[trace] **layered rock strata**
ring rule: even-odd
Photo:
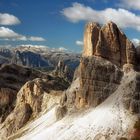
[[[8,116],[4,122],[4,123],[1,124],[0,128],[1,130],[0,135],[2,135],[4,140],[7,136],[8,136],[14,133],[19,129],[24,126],[27,122],[32,120],[38,117],[40,112],[46,112],[54,106],[54,105],[59,104],[62,93],[62,91],[66,89],[67,88],[67,84],[64,80],[60,78],[56,78],[49,76],[44,79],[38,78],[28,82],[21,88],[17,95],[17,97],[16,104],[14,109]],[[63,108],[59,107],[57,111],[56,109],[56,116],[59,120],[62,117],[65,112]]]
[[[84,36],[84,49],[80,63],[79,70],[79,75],[80,85],[79,90],[75,91],[75,107],[80,108],[94,106],[94,107],[100,104],[116,90],[120,84],[120,82],[122,78],[124,73],[134,70],[138,62],[137,61],[137,53],[135,48],[133,44],[128,39],[123,32],[119,29],[115,23],[111,22],[110,22],[105,25],[101,27],[100,26],[99,24],[95,23],[88,23],[86,26]]]
[[[14,109],[16,100],[17,98],[17,93],[24,84],[28,81],[38,77],[39,78],[45,78],[49,77],[45,74],[39,71],[25,67],[23,67],[13,64],[9,64],[7,65],[3,65],[0,69],[0,122],[3,122],[6,118],[11,112]]]
[[[111,22],[109,22],[109,23],[101,27],[98,24],[94,23],[88,23],[86,26],[84,36],[84,48],[83,57],[93,56],[99,56],[108,60],[120,67],[127,63],[131,64],[135,64],[136,62],[136,51],[134,46],[128,39],[123,32],[120,31],[120,30],[115,23]]]

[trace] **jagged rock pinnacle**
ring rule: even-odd
[[[135,57],[136,59],[136,51],[134,46],[125,35],[125,34],[120,31],[116,24],[111,21],[101,27],[96,23],[90,23],[86,25],[84,36],[84,48],[83,57],[93,56],[99,56],[106,59],[110,61],[118,66],[122,66],[125,64],[135,64],[136,62]]]

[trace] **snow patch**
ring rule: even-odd
[[[78,115],[71,115],[67,116],[61,120],[56,122],[56,119],[54,114],[55,108],[54,108],[50,111],[29,125],[28,126],[29,131],[22,137],[17,140],[72,140],[92,140],[95,138],[99,140],[108,138],[112,140],[116,140],[117,137],[122,136],[128,136],[128,134],[131,130],[135,121],[136,117],[129,112],[129,111],[124,108],[123,99],[124,95],[128,94],[124,90],[128,90],[127,89],[126,85],[131,82],[134,78],[135,77],[134,73],[130,73],[130,75],[126,75],[118,89],[106,100],[101,104],[95,108],[89,109],[86,113],[82,113]]]

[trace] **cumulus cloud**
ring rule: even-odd
[[[67,49],[63,47],[59,47],[58,50],[59,51],[63,52],[67,51]]]
[[[58,48],[51,48],[50,51],[55,52],[65,52],[69,50],[64,47],[60,47]]]
[[[6,39],[11,38],[16,38],[20,36],[19,34],[18,34],[12,30],[8,28],[4,27],[0,27],[0,38],[8,38]]]
[[[10,29],[5,27],[0,27],[0,39],[2,40],[6,40],[19,41],[17,40],[24,41],[45,41],[45,39],[41,37],[36,37],[32,36],[28,37],[17,33]]]
[[[120,0],[119,6],[125,7],[127,9],[134,9],[139,10],[140,8],[140,0]]]
[[[63,15],[70,21],[74,23],[81,21],[91,21],[98,22],[102,24],[107,23],[105,22],[111,21],[115,22],[119,27],[124,28],[133,28],[137,30],[140,30],[140,16],[137,15],[127,10],[121,8],[117,9],[109,8],[102,10],[96,10],[92,8],[79,3],[73,3],[71,7],[65,8],[61,11],[62,15]]]
[[[20,20],[16,17],[13,15],[6,13],[0,13],[0,25],[15,25],[20,23]]]
[[[45,41],[45,39],[41,37],[35,37],[31,36],[30,38],[29,36],[29,40],[34,41]]]
[[[136,38],[135,38],[131,40],[135,46],[136,47],[140,45],[140,40]]]
[[[76,43],[76,45],[81,46],[83,46],[83,41],[77,40]]]
[[[23,44],[15,46],[17,47],[21,46],[19,47],[24,47],[37,48],[46,48],[44,49],[50,48],[48,46],[44,45],[39,45],[27,44]]]

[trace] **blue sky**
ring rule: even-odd
[[[0,3],[0,45],[10,45],[14,46],[22,44],[43,45],[54,48],[65,48],[71,51],[78,52],[82,51],[82,42],[85,23],[89,21],[94,21],[103,24],[110,20],[114,20],[118,25],[126,34],[132,41],[133,38],[134,43],[139,43],[140,35],[140,1],[138,0],[78,0],[20,0],[1,0]]]

